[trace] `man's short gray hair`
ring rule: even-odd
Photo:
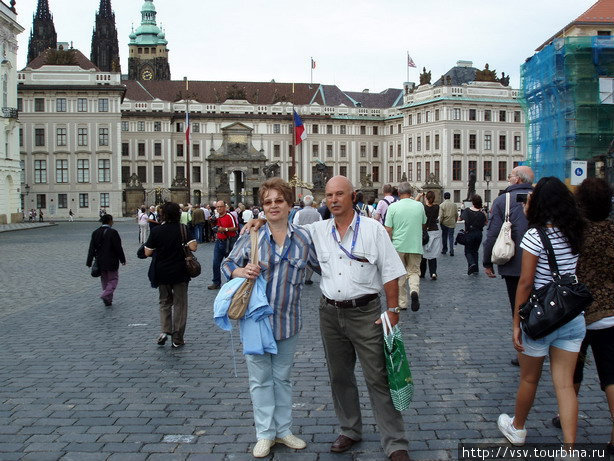
[[[303,202],[305,206],[311,206],[313,203],[313,196],[309,195],[305,195],[303,199]]]
[[[525,169],[520,168],[515,171],[516,176],[517,176],[521,183],[529,184],[533,184],[534,176],[529,173],[530,172]]]
[[[398,187],[398,191],[399,195],[413,195],[414,190],[412,186],[411,186],[409,182],[401,182]]]

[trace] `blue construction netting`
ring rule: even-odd
[[[528,163],[534,170],[538,179],[544,176],[556,176],[563,180],[570,177],[570,161],[577,160],[597,161],[605,155],[614,136],[614,104],[603,104],[599,89],[600,78],[614,78],[614,37],[593,36],[589,37],[571,37],[556,39],[521,66],[521,102],[527,114]]]

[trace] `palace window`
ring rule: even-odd
[[[56,159],[56,183],[69,183],[68,176],[68,160],[64,159]]]
[[[153,182],[156,183],[162,183],[163,181],[163,166],[161,165],[154,165],[153,174]]]
[[[36,128],[35,131],[35,146],[39,147],[44,146],[45,146],[45,129],[43,128]]]
[[[154,132],[161,132],[161,122],[159,121],[155,121],[154,124]]]
[[[89,197],[87,193],[79,193],[79,207],[82,208],[88,208],[89,206]]]
[[[505,181],[507,178],[507,162],[505,161],[499,161],[498,164],[498,180],[501,181]]]
[[[111,174],[110,159],[98,159],[98,182],[111,182]]]
[[[506,135],[500,135],[499,138],[499,149],[501,150],[505,150],[506,148]]]
[[[34,160],[34,183],[47,183],[47,160]]]
[[[162,154],[162,143],[156,142],[158,143],[154,143],[154,156],[161,156]]]
[[[37,112],[44,112],[45,108],[45,102],[44,98],[35,98],[34,101],[34,111]]]
[[[487,134],[485,135],[484,136],[484,149],[487,150],[492,150],[492,135],[488,134]]]
[[[517,135],[515,136],[514,137],[514,151],[520,151],[521,149],[521,136]]]
[[[469,149],[474,150],[477,148],[477,139],[476,141],[477,135],[475,134],[470,134],[469,137]]]
[[[86,128],[78,128],[78,146],[87,146],[88,144],[88,129]]]
[[[453,134],[453,148],[456,149],[460,149],[461,147],[461,135],[460,133],[457,133]]]
[[[77,159],[77,183],[90,183],[89,166],[89,159]]]
[[[100,98],[102,99],[98,99],[98,112],[108,112],[109,110],[109,99],[105,98]]]
[[[56,131],[56,145],[59,146],[66,146],[67,144],[67,128],[57,128]]]
[[[122,156],[129,156],[130,153],[129,144],[128,142],[123,142],[122,145]]]
[[[99,128],[99,146],[109,146],[109,129],[107,128]]]
[[[87,112],[88,110],[88,100],[85,98],[78,98],[77,101],[77,111],[80,112]]]
[[[461,168],[462,162],[459,160],[455,160],[453,161],[452,170],[452,180],[455,181],[461,181],[462,179],[461,172]]]
[[[56,101],[56,112],[66,112],[67,110],[67,102],[66,98],[57,98]]]
[[[100,206],[105,208],[110,206],[110,194],[106,192],[104,193],[100,193]]]

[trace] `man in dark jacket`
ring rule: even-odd
[[[531,193],[534,176],[533,170],[527,166],[518,166],[512,170],[508,177],[510,185],[494,201],[491,208],[486,240],[483,245],[483,265],[486,276],[496,278],[491,259],[492,250],[505,218],[506,198],[506,193],[510,193],[510,221],[512,225],[512,239],[515,245],[514,256],[505,264],[498,266],[498,273],[505,281],[513,317],[516,292],[521,271],[522,253],[520,244],[528,226],[526,217],[524,213],[524,202],[517,199],[519,194],[524,194],[520,197],[526,202],[526,194]],[[518,365],[517,359],[513,359],[511,364]]]
[[[86,266],[91,267],[95,256],[102,274],[101,275],[102,293],[100,297],[102,299],[105,306],[112,306],[113,295],[118,283],[118,271],[120,262],[125,265],[126,261],[119,234],[116,230],[112,229],[113,221],[113,217],[108,214],[104,214],[101,218],[102,225],[92,233],[87,259]]]

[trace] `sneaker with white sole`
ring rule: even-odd
[[[277,438],[275,441],[276,443],[280,443],[290,448],[297,450],[303,449],[307,446],[306,442],[292,434],[290,434],[282,438]]]
[[[262,458],[268,456],[270,452],[271,447],[275,444],[275,440],[263,439],[259,439],[253,449],[252,453],[254,457],[258,458]]]
[[[524,429],[516,429],[513,425],[513,418],[506,414],[501,414],[498,419],[497,424],[499,429],[502,433],[512,445],[516,446],[520,446],[524,445],[527,431]]]

